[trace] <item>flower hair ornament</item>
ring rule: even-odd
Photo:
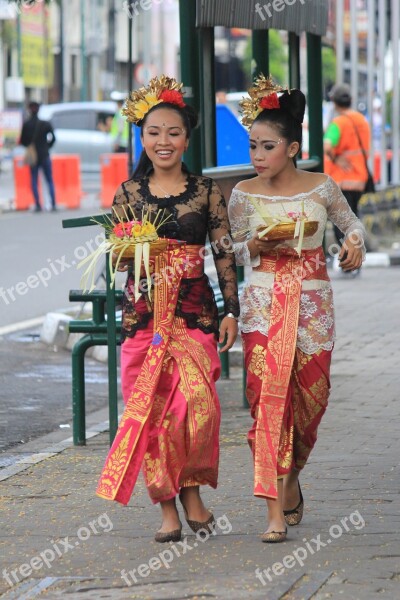
[[[163,75],[152,78],[147,86],[143,87],[131,92],[129,97],[126,102],[126,105],[121,112],[127,117],[127,121],[140,126],[143,120],[147,114],[154,106],[164,102],[175,105],[181,108],[185,106],[181,90],[184,84],[178,82],[173,78]]]
[[[273,82],[271,76],[267,78],[261,74],[255,81],[253,86],[248,91],[249,97],[242,99],[239,103],[242,116],[241,120],[243,125],[250,128],[259,114],[265,110],[273,110],[280,109],[290,113],[292,117],[301,123],[303,122],[305,106],[305,98],[303,93],[299,90],[295,89],[289,90]]]

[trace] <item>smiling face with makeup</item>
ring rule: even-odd
[[[161,109],[151,111],[148,115],[142,129],[142,143],[148,157],[151,161],[155,169],[159,168],[168,170],[176,167],[181,164],[183,154],[187,149],[189,141],[182,117],[177,111],[169,108],[159,108]]]
[[[276,124],[261,120],[255,121],[250,131],[250,158],[252,163],[260,178],[270,180],[275,178],[287,170],[295,169],[293,158],[298,152],[300,147],[298,141],[289,142],[283,137]]]

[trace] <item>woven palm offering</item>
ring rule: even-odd
[[[289,240],[298,237],[296,229],[298,221],[290,222],[284,222],[278,221],[267,234],[264,233],[266,228],[263,225],[256,229],[259,233],[259,237],[267,237],[267,239],[271,241],[280,240]],[[303,237],[309,237],[315,234],[318,228],[318,221],[304,221],[304,232]]]
[[[259,197],[249,197],[250,202],[252,203],[258,214],[263,220],[264,224],[258,226],[256,230],[260,239],[264,238],[269,241],[282,241],[298,239],[296,250],[300,255],[304,237],[310,237],[316,233],[319,225],[318,221],[311,220],[304,210],[304,202],[301,203],[301,210],[291,212],[287,212],[281,204],[283,214],[271,214],[266,205],[261,203]]]
[[[134,288],[136,301],[140,296],[140,275],[143,266],[145,272],[149,297],[151,296],[150,256],[155,256],[167,249],[168,239],[159,238],[157,231],[172,215],[165,216],[165,211],[158,211],[154,219],[150,220],[150,213],[143,213],[141,220],[130,220],[124,208],[122,207],[123,217],[113,210],[114,219],[108,217],[106,224],[100,223],[106,231],[107,237],[92,254],[79,263],[78,268],[88,264],[81,280],[81,287],[85,290],[93,291],[95,285],[94,280],[97,262],[105,254],[109,254],[109,261],[111,277],[111,288],[114,284],[116,273],[121,262],[129,259],[133,259],[135,283]]]

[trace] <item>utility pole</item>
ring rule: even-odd
[[[378,53],[379,73],[379,79],[382,98],[382,105],[381,109],[382,115],[381,146],[381,177],[380,182],[382,187],[386,187],[388,182],[387,173],[387,164],[386,153],[387,147],[386,130],[385,126],[387,121],[386,98],[385,58],[387,47],[387,27],[386,0],[378,0],[378,11],[379,33]]]
[[[181,40],[180,49],[181,77],[186,92],[185,97],[185,101],[200,112],[200,87],[199,74],[200,64],[198,32],[196,28],[196,0],[183,0],[179,3],[180,17],[180,36]],[[201,146],[202,142],[200,129],[198,128],[192,132],[191,142],[185,156],[185,161],[191,171],[198,173],[202,173],[202,153]]]
[[[0,110],[3,110],[5,105],[4,98],[4,82],[5,78],[4,71],[4,58],[3,53],[4,55],[3,44],[3,21],[0,17]]]
[[[371,134],[370,138],[371,146],[371,150],[369,158],[369,165],[372,172],[373,170],[374,144],[372,123],[373,113],[373,103],[375,88],[375,63],[376,41],[376,34],[375,29],[376,25],[375,12],[375,0],[368,0],[367,7],[368,21],[367,44],[367,88],[368,92],[367,103],[367,108],[371,126]]]
[[[63,0],[59,0],[59,40],[60,46],[59,57],[59,80],[58,82],[60,103],[65,101],[64,71],[64,34],[64,15]]]
[[[86,32],[85,28],[86,18],[86,8],[85,4],[86,0],[80,0],[80,10],[81,32],[81,45],[80,49],[81,59],[81,88],[80,97],[81,101],[87,101],[87,69],[86,46]]]
[[[358,106],[358,96],[359,66],[358,30],[357,25],[358,24],[356,5],[356,0],[350,0],[350,71],[351,93],[353,106],[356,110]]]
[[[392,120],[392,148],[393,152],[392,165],[392,183],[400,184],[400,167],[399,163],[400,159],[400,95],[399,84],[400,86],[399,57],[400,15],[400,6],[398,0],[391,0],[391,32],[393,60],[393,84],[392,107],[391,122]]]
[[[336,83],[343,83],[344,59],[344,0],[337,0],[336,5]]]
[[[115,0],[109,0],[108,13],[108,37],[107,60],[106,70],[107,72],[107,84],[109,87],[109,89],[115,89],[115,19],[116,15],[115,4]],[[112,78],[112,85],[111,82],[111,76]],[[110,78],[110,82],[108,81]]]

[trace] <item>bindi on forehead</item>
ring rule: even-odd
[[[258,136],[254,139],[250,139],[250,141],[255,141],[263,143],[274,143],[277,145],[283,142],[282,138],[274,139],[263,139],[259,136]]]
[[[163,129],[161,128],[176,129],[183,130],[182,126],[177,124],[174,124],[166,122],[161,122],[163,123],[152,124],[148,124],[146,128],[147,129]]]

